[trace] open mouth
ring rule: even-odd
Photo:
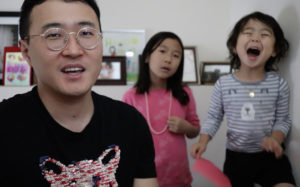
[[[169,71],[169,68],[165,67],[160,68],[165,71]]]
[[[259,56],[260,54],[260,50],[256,48],[250,48],[247,50],[247,54],[253,56]]]
[[[84,71],[84,69],[82,68],[77,67],[74,67],[70,68],[64,68],[62,71],[62,72],[67,73],[79,73]]]

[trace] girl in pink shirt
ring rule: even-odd
[[[158,180],[160,187],[190,187],[192,180],[191,174],[189,168],[186,146],[185,136],[192,139],[198,135],[200,128],[199,119],[197,115],[195,101],[191,90],[182,83],[183,70],[184,62],[183,45],[180,38],[176,34],[169,32],[159,32],[150,39],[144,49],[139,66],[139,75],[138,80],[134,87],[127,91],[123,97],[123,101],[133,106],[145,116],[152,134],[155,150],[155,160]]]

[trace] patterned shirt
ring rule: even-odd
[[[224,113],[226,117],[228,127],[227,134],[227,148],[233,151],[244,152],[257,152],[262,151],[261,144],[264,137],[271,135],[272,131],[278,130],[287,135],[291,125],[291,121],[289,113],[289,88],[287,82],[277,74],[273,72],[267,72],[263,80],[253,83],[239,81],[233,74],[222,76],[216,83],[213,92],[207,118],[201,129],[201,134],[209,134],[212,138],[217,131],[223,119]]]

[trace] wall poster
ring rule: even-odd
[[[131,83],[131,84],[135,83],[137,79],[138,71],[139,55],[141,55],[145,45],[145,30],[104,30],[103,33],[103,55],[106,56],[126,56],[126,75],[127,83]]]

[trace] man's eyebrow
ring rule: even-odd
[[[55,23],[50,23],[46,24],[43,26],[42,27],[43,32],[44,31],[50,28],[57,27],[62,27],[62,24],[61,23],[57,23],[53,22]]]
[[[50,28],[56,27],[60,28],[64,26],[63,25],[62,23],[54,22],[53,23],[49,23],[44,25],[43,27],[42,25],[42,30],[44,31]],[[88,26],[95,27],[95,24],[89,21],[83,21],[79,22],[75,25],[82,26]]]
[[[77,24],[80,26],[88,26],[95,27],[95,24],[93,22],[87,21],[82,21]]]

